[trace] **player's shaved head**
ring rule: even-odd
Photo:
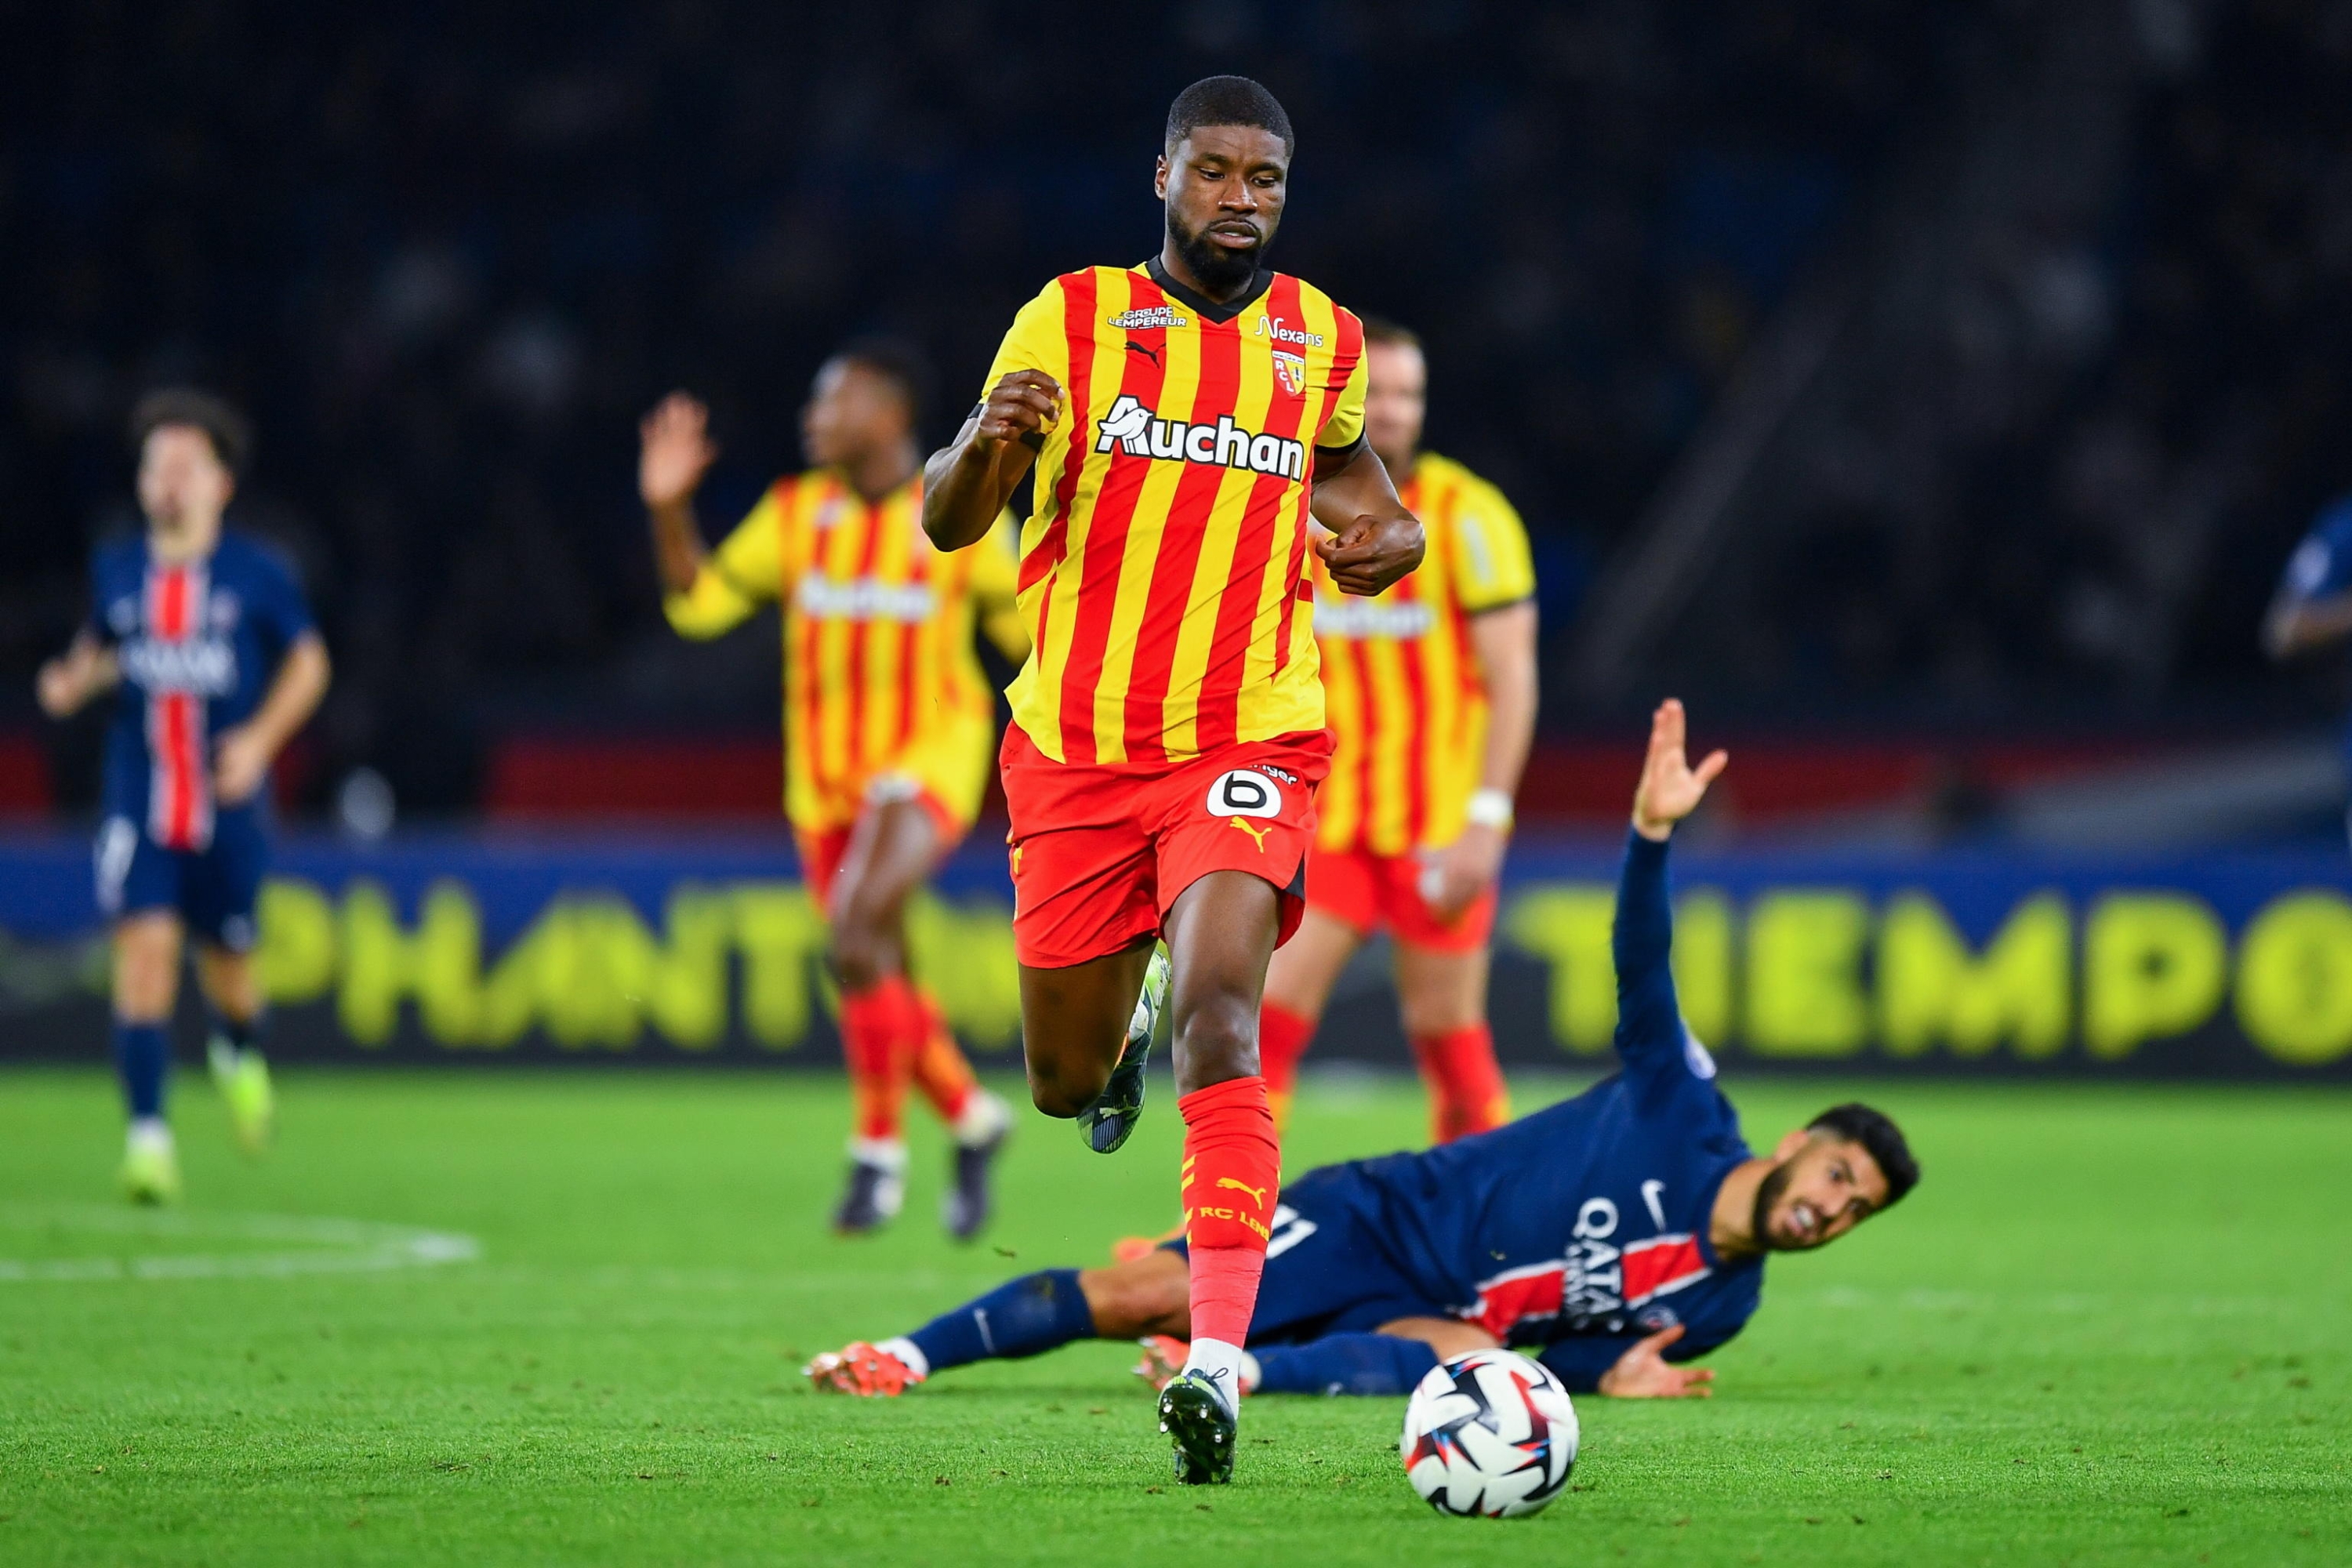
[[[1181,91],[1171,106],[1165,128],[1163,153],[1171,157],[1179,145],[1195,130],[1206,126],[1234,126],[1263,129],[1281,140],[1286,159],[1295,153],[1295,137],[1289,117],[1275,96],[1258,81],[1241,76],[1225,75],[1202,79]]]
[[[804,454],[813,464],[857,472],[874,465],[865,482],[877,485],[879,470],[896,470],[917,431],[929,384],[929,366],[917,351],[895,339],[869,336],[846,342],[821,365],[801,415]]]
[[[902,340],[885,336],[864,336],[850,341],[836,351],[834,359],[857,366],[887,383],[904,402],[910,426],[919,423],[929,403],[931,382],[930,367],[919,351]]]
[[[1216,300],[1234,299],[1257,278],[1262,257],[1279,226],[1294,142],[1287,115],[1261,84],[1241,77],[1217,77],[1200,81],[1179,95],[1170,112],[1165,143],[1155,178],[1155,191],[1166,204],[1167,239],[1161,260],[1181,279]]]
[[[1419,336],[1408,328],[1385,319],[1368,317],[1363,320],[1367,377],[1364,435],[1400,484],[1407,475],[1421,440],[1426,413],[1427,371]]]

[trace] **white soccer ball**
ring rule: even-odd
[[[1405,1415],[1400,1449],[1408,1478],[1417,1493],[1440,1512],[1460,1516],[1514,1517],[1538,1513],[1567,1486],[1579,1444],[1579,1422],[1567,1390],[1551,1372],[1534,1361],[1507,1350],[1490,1350],[1457,1356],[1431,1370],[1412,1392]]]

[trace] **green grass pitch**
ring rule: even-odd
[[[1132,1146],[1107,1161],[1084,1153],[1066,1126],[1025,1116],[1005,1171],[1003,1218],[980,1247],[950,1248],[932,1218],[943,1158],[935,1130],[920,1130],[908,1212],[887,1237],[853,1244],[824,1234],[844,1130],[839,1080],[740,1074],[285,1073],[282,1146],[259,1165],[237,1160],[207,1086],[184,1073],[177,1114],[192,1202],[165,1225],[126,1224],[108,1196],[119,1131],[110,1084],[95,1072],[9,1071],[0,1086],[0,1563],[772,1562],[1308,1564],[1401,1563],[2340,1563],[2352,1558],[2352,1269],[2346,1245],[2352,1097],[2335,1090],[1875,1085],[1865,1090],[1907,1122],[1928,1174],[1907,1205],[1822,1256],[1774,1261],[1760,1317],[1717,1358],[1721,1394],[1709,1404],[1629,1405],[1586,1397],[1575,1491],[1527,1522],[1441,1520],[1412,1496],[1394,1455],[1401,1401],[1266,1398],[1247,1407],[1237,1485],[1179,1490],[1145,1391],[1115,1345],[950,1374],[895,1403],[819,1400],[796,1377],[803,1355],[853,1336],[896,1332],[1014,1270],[1099,1259],[1115,1236],[1164,1226],[1171,1214],[1177,1127],[1164,1089]],[[1421,1110],[1408,1085],[1308,1085],[1289,1151],[1292,1168],[1412,1141]],[[374,1222],[477,1237],[479,1258],[429,1266],[315,1272],[303,1260],[407,1257],[393,1232],[259,1222],[252,1215]],[[1747,1080],[1734,1089],[1759,1142],[1853,1087]],[[1563,1091],[1522,1084],[1523,1106]]]

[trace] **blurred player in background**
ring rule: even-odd
[[[1428,558],[1421,569],[1372,598],[1344,598],[1319,561],[1309,563],[1317,596],[1315,625],[1334,750],[1307,869],[1307,910],[1296,937],[1273,958],[1260,1026],[1261,1062],[1279,1124],[1286,1121],[1297,1070],[1334,984],[1360,943],[1384,927],[1394,942],[1393,973],[1405,1032],[1432,1099],[1433,1141],[1442,1142],[1506,1123],[1510,1109],[1486,1017],[1488,945],[1496,907],[1496,882],[1514,821],[1514,797],[1530,749],[1538,709],[1536,587],[1524,525],[1500,492],[1455,461],[1419,449],[1426,406],[1426,362],[1418,338],[1401,326],[1367,321],[1365,435],[1427,531]]]
[[[222,524],[250,442],[246,421],[223,400],[184,388],[150,395],[132,412],[143,536],[100,546],[91,562],[92,615],[66,653],[39,670],[37,695],[45,712],[60,719],[121,686],[107,737],[95,862],[98,902],[112,921],[114,1054],[131,1116],[121,1185],[134,1202],[174,1201],[182,1183],[164,1106],[173,1020],[187,935],[195,935],[195,973],[211,1015],[207,1058],[242,1146],[258,1153],[270,1134],[275,1101],[260,1044],[264,1005],[252,963],[258,889],[268,861],[266,791],[272,762],[316,709],[330,684],[330,662],[299,588],[274,554]]]
[[[874,1231],[902,1207],[906,1156],[900,1108],[911,1080],[951,1130],[956,1155],[941,1220],[955,1239],[971,1240],[990,1214],[990,1167],[1011,1126],[1007,1105],[978,1084],[935,999],[909,976],[903,918],[907,900],[966,834],[980,806],[995,735],[994,696],[974,656],[974,618],[1012,659],[1027,647],[1013,605],[1014,542],[1008,524],[975,551],[938,552],[919,525],[921,363],[898,344],[878,341],[849,344],[820,368],[802,418],[808,472],[779,479],[717,551],[705,549],[691,499],[716,453],[703,405],[678,392],[643,421],[640,475],[669,623],[684,637],[715,638],[772,600],[782,603],[785,804],[811,889],[831,921],[830,962],[841,988],[840,1026],[856,1104],[847,1184],[832,1222],[845,1235]]]
[[[2352,493],[2336,499],[2320,511],[2307,534],[2289,559],[2263,625],[2263,638],[2266,651],[2279,662],[2341,643],[2352,634]],[[2347,813],[2347,834],[2352,834],[2352,813]],[[2352,736],[2347,736],[2347,750],[2352,750]]]
[[[1257,1053],[1257,1016],[1268,957],[1299,921],[1316,790],[1329,757],[1304,564],[1311,542],[1342,592],[1376,595],[1421,562],[1423,533],[1364,440],[1361,325],[1313,287],[1262,265],[1283,213],[1295,138],[1283,108],[1255,81],[1222,76],[1189,87],[1171,105],[1155,180],[1166,211],[1162,247],[1140,267],[1088,268],[1061,276],[1019,312],[984,383],[983,402],[932,466],[924,524],[943,549],[978,544],[1034,463],[1035,506],[1023,539],[1020,603],[1034,650],[1013,688],[1013,726],[1003,747],[1027,1065],[1034,1103],[1049,1115],[1078,1119],[1089,1147],[1106,1153],[1124,1143],[1140,1110],[1151,1024],[1171,988],[1178,1106],[1187,1129],[1179,1184],[1191,1248],[1188,1364],[1161,1393],[1160,1426],[1173,1437],[1181,1483],[1231,1479],[1242,1349],[1265,1260],[1280,1159]]]

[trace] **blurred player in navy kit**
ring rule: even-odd
[[[329,659],[299,589],[285,566],[259,544],[221,527],[250,439],[244,419],[222,400],[184,388],[150,395],[131,420],[144,536],[100,545],[91,562],[91,613],[67,652],[40,669],[37,693],[44,711],[60,720],[121,687],[107,734],[95,866],[98,904],[113,923],[114,1056],[131,1115],[121,1184],[133,1202],[164,1203],[179,1196],[179,1164],[163,1105],[184,943],[194,933],[197,978],[212,1015],[208,1057],[242,1145],[257,1152],[269,1137],[274,1097],[258,1043],[264,1008],[252,963],[257,895],[267,861],[265,789],[274,759],[316,709],[330,683]]]
[[[2342,643],[2352,632],[2352,494],[2346,494],[2323,508],[2287,563],[2262,630],[2264,647],[2273,658],[2283,662],[2297,656]],[[2352,736],[2347,736],[2347,752],[2352,752]],[[2352,830],[2352,815],[2347,815],[2347,830]]]

